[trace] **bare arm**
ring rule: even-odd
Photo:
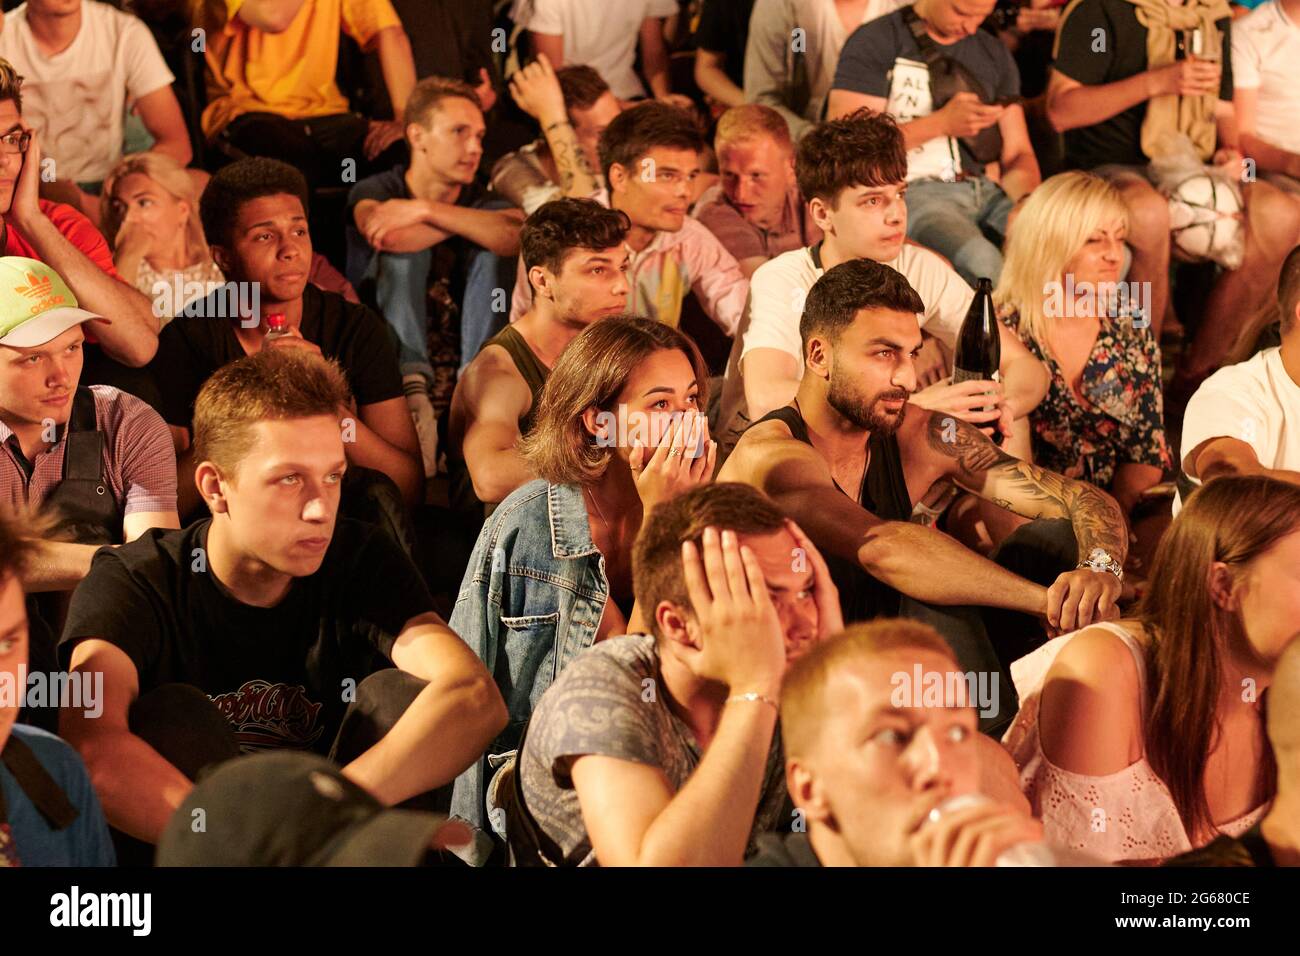
[[[518,422],[532,405],[531,392],[507,360],[498,360],[494,348],[485,352],[480,361],[472,364],[458,384],[456,402],[463,406],[466,422],[462,451],[477,497],[485,503],[500,502],[514,490],[536,476],[523,461],[516,447],[520,436]]]
[[[973,552],[941,532],[908,522],[881,520],[838,491],[826,463],[814,449],[794,439],[774,439],[737,448],[719,476],[719,481],[742,480],[769,494],[787,516],[795,520],[821,551],[857,563],[867,572],[890,587],[924,602],[945,605],[982,605],[1003,607],[1035,614],[1044,612],[1046,590],[1013,574]]]
[[[355,417],[355,441],[345,444],[348,460],[358,465],[384,472],[396,483],[408,505],[415,506],[423,502],[425,491],[423,468],[417,435],[404,397],[399,397],[360,406]]]
[[[559,175],[564,195],[575,198],[590,197],[600,189],[599,181],[589,166],[567,113],[562,90],[554,70],[545,54],[539,53],[535,61],[521,68],[510,79],[511,96],[524,112],[535,118],[541,127],[553,162]]]
[[[1059,132],[1101,123],[1136,105],[1145,102],[1158,92],[1153,71],[1146,71],[1112,83],[1090,86],[1082,84],[1053,69],[1049,73],[1049,82],[1047,92],[1047,116],[1054,129]]]
[[[769,348],[755,348],[741,357],[740,366],[750,421],[756,421],[764,415],[791,402],[799,390],[799,362],[786,352],[779,349]]]
[[[1215,437],[1202,442],[1186,456],[1184,467],[1188,475],[1204,482],[1223,475],[1261,475],[1300,485],[1300,471],[1264,468],[1260,463],[1253,447],[1240,439],[1228,437]]]
[[[394,118],[400,121],[408,98],[416,82],[416,73],[410,41],[402,26],[390,26],[379,31],[372,40],[371,48],[377,53],[386,90],[389,96]]]
[[[437,201],[414,199],[395,199],[382,202],[364,199],[354,207],[354,220],[358,229],[373,247],[382,251],[403,253],[418,251],[437,244],[454,235],[460,235],[498,255],[508,257],[518,253],[518,237],[523,218],[522,211],[515,209],[491,210],[474,209]]]
[[[509,722],[506,707],[491,675],[471,649],[431,611],[407,622],[392,649],[392,661],[398,668],[428,683],[384,737],[345,767],[343,773],[390,806],[448,783],[473,762]]]
[[[1258,89],[1235,87],[1233,101],[1239,140],[1239,148],[1247,156],[1253,158],[1260,170],[1278,172],[1300,179],[1300,154],[1288,151],[1267,142],[1257,135],[1258,114],[1257,109]]]
[[[245,0],[238,10],[237,17],[250,27],[269,33],[279,33],[287,30],[306,0]]]
[[[440,243],[451,237],[451,232],[436,229],[426,224],[421,216],[418,224],[393,228],[386,231],[381,246],[376,246],[382,251],[403,253],[419,251]],[[377,200],[367,199],[357,203],[353,210],[353,220],[359,232],[369,240],[371,221],[378,209],[387,204]],[[406,203],[421,202],[418,200],[389,200]]]
[[[92,718],[79,708],[61,708],[59,734],[77,750],[84,761],[109,824],[141,840],[156,843],[171,815],[192,789],[192,782],[143,740],[131,733],[128,727],[128,709],[140,692],[136,668],[124,651],[103,640],[90,639],[80,642],[72,651],[71,671],[86,676],[102,674],[102,713]]]
[[[535,51],[539,55],[544,54],[550,62],[553,68],[557,70],[565,65],[563,35],[545,34],[529,31],[529,37]]]
[[[1111,485],[1111,493],[1124,514],[1131,515],[1134,507],[1143,493],[1160,482],[1163,475],[1162,469],[1153,465],[1130,462],[1126,462],[1117,466]]]
[[[1005,400],[1012,407],[1014,417],[1023,417],[1036,408],[1046,395],[1050,385],[1050,373],[1045,364],[1034,356],[1015,333],[999,321],[998,325],[1001,347],[1000,371],[1003,384]]]
[[[601,866],[693,866],[740,865],[757,808],[776,716],[774,708],[758,702],[725,705],[717,729],[698,767],[676,795],[660,769],[611,757],[586,754],[574,762],[571,773],[592,845]]]
[[[656,17],[646,17],[640,27],[639,43],[643,72],[654,96],[658,98],[668,97],[672,93],[669,77],[669,63],[661,19]]]
[[[827,111],[829,118],[833,119],[848,115],[862,107],[866,107],[874,112],[885,112],[887,104],[886,98],[840,89],[833,89],[829,94]],[[937,137],[949,135],[946,126],[946,114],[941,110],[899,125],[904,137],[905,148],[911,149]]]
[[[134,109],[155,141],[149,151],[165,154],[175,160],[182,167],[188,166],[192,158],[192,149],[184,118],[177,97],[170,86],[164,86],[137,99]]]
[[[744,91],[734,83],[724,70],[725,54],[700,48],[696,51],[694,67],[694,76],[696,83],[701,90],[728,108],[741,105],[745,102]]]
[[[1001,185],[1003,190],[1013,202],[1028,194],[1041,183],[1041,172],[1031,144],[1022,107],[1017,104],[1007,107],[998,122],[1003,144],[1001,159],[1002,174]]]

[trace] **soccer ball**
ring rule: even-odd
[[[1242,203],[1238,191],[1229,183],[1205,173],[1198,173],[1182,181],[1169,196],[1171,231],[1174,249],[1180,259],[1193,262],[1212,260],[1229,266],[1233,259],[1239,259],[1242,242]]]

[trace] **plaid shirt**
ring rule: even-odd
[[[110,386],[93,385],[97,428],[105,433],[104,466],[111,491],[124,515],[139,512],[175,512],[177,496],[177,468],[172,439],[160,415],[144,401]],[[14,510],[37,509],[62,479],[66,449],[66,427],[61,427],[55,444],[29,462],[22,453],[17,437],[5,423],[0,421],[0,504]]]

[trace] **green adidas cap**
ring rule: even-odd
[[[15,347],[33,347],[45,344],[77,324],[92,320],[106,323],[110,320],[79,308],[76,297],[61,277],[45,263],[27,257],[9,256],[0,258],[0,345]]]

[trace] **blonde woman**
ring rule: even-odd
[[[1084,172],[1068,172],[1049,178],[1030,195],[1018,212],[1006,244],[1004,266],[993,298],[1002,319],[1048,367],[1051,377],[1047,395],[1030,416],[1034,460],[1046,469],[1108,489],[1128,514],[1144,490],[1160,482],[1171,461],[1163,424],[1159,347],[1149,325],[1149,295],[1120,281],[1127,227],[1126,209],[1118,190],[1101,178]]]
[[[154,301],[155,313],[164,325],[193,301],[204,297],[225,279],[209,253],[197,212],[199,191],[191,174],[170,157],[150,151],[126,156],[104,181],[103,231],[113,245],[114,263],[121,276]]]

